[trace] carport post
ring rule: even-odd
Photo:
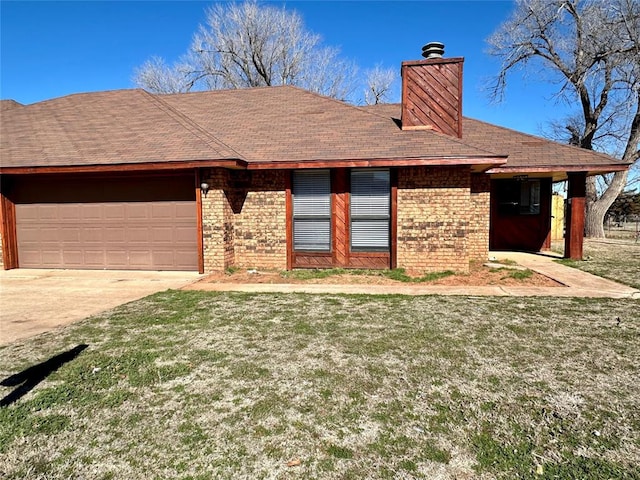
[[[566,226],[565,241],[564,258],[579,260],[583,260],[583,246],[585,219],[586,177],[586,172],[572,172],[568,174],[568,189]]]

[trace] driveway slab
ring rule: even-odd
[[[0,271],[0,345],[9,343],[22,338],[26,338],[62,325],[67,324],[166,289],[177,289],[196,281],[203,276],[193,272],[151,272],[27,269]]]

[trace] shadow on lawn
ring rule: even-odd
[[[20,399],[46,378],[52,373],[60,368],[64,364],[73,360],[84,350],[89,346],[85,344],[81,344],[67,351],[57,355],[41,363],[28,368],[1,381],[0,385],[7,387],[17,387],[10,393],[0,400],[0,407],[8,406]]]

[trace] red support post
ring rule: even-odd
[[[583,260],[583,244],[584,236],[586,197],[586,172],[568,173],[568,191],[565,242],[565,248],[564,257],[570,259],[579,260]]]

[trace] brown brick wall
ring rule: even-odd
[[[0,267],[3,267],[4,263],[3,262],[3,258],[2,241],[2,236],[0,233]],[[0,217],[0,223],[2,220],[0,215]]]
[[[210,184],[210,190],[207,196],[202,198],[203,210],[203,231],[205,272],[220,271],[228,267],[286,269],[286,214],[285,171],[234,172],[222,169],[210,169],[202,172],[202,180]]]
[[[205,272],[221,271],[233,264],[233,219],[229,214],[230,208],[228,198],[224,191],[228,188],[229,174],[225,169],[211,169],[202,172],[201,179],[210,184],[210,189],[206,197],[202,194],[202,215],[204,268]]]
[[[470,196],[472,212],[470,216],[468,247],[470,259],[484,262],[488,259],[489,253],[489,235],[490,213],[490,177],[486,174],[471,174],[471,187]]]
[[[467,167],[403,167],[398,170],[397,233],[397,265],[414,274],[448,270],[469,272],[469,259],[486,259],[488,255],[489,180],[487,175],[472,175]],[[203,174],[203,179],[210,183],[210,193],[203,199],[203,224],[205,272],[219,271],[232,265],[243,268],[263,268],[286,269],[286,198],[285,187],[286,171],[258,171],[238,173],[221,169],[213,169]]]
[[[286,238],[286,200],[285,181],[288,171],[276,170],[274,171],[252,171],[250,178],[250,187],[246,188],[241,210],[236,207],[235,214],[235,265],[241,267],[254,267],[280,269],[286,269],[286,257],[287,253]]]
[[[469,272],[468,234],[471,210],[470,193],[470,170],[466,167],[407,167],[398,169],[397,212],[397,265],[413,274],[450,270],[458,272]]]

